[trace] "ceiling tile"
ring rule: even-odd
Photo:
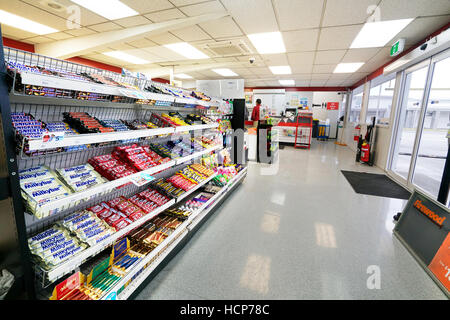
[[[288,76],[284,76],[284,78],[288,79],[303,80],[310,80],[312,76],[312,74],[308,73],[304,74],[293,74]]]
[[[312,29],[308,30],[300,30],[296,31],[282,32],[283,38],[286,48],[287,52],[307,51],[311,51],[315,50],[319,33],[319,29]]]
[[[16,39],[24,39],[37,36],[36,35],[36,34],[28,32],[15,28],[3,24],[2,26],[1,24],[2,32],[2,33],[4,36]]]
[[[340,80],[329,80],[326,82],[326,86],[341,86],[342,81]]]
[[[181,29],[179,29],[171,31],[171,33],[178,37],[187,42],[192,41],[205,40],[210,39],[212,38],[196,25],[193,26]]]
[[[339,63],[346,52],[346,50],[330,50],[328,51],[318,51],[317,50],[315,59],[314,64],[332,64]]]
[[[251,76],[255,75],[249,70],[251,69],[245,68],[233,68],[234,71],[238,74],[242,76]]]
[[[360,25],[344,26],[338,27],[334,27],[322,28],[320,34],[318,49],[319,50],[348,49],[356,36],[364,25]]]
[[[336,68],[336,64],[324,64],[322,65],[313,65],[313,73],[333,73],[334,69]]]
[[[61,18],[65,20],[72,16],[73,12],[70,7],[75,6],[79,8],[80,12],[80,22],[81,26],[85,26],[95,24],[103,23],[108,21],[107,19],[83,7],[77,5],[69,0],[58,0],[57,2],[63,7],[61,11],[41,4],[42,0],[21,0],[33,5],[53,15]],[[62,30],[71,29],[69,26],[65,26]],[[9,0],[9,3],[13,2]],[[42,23],[44,22],[38,21]],[[20,1],[15,1],[16,2]]]
[[[154,22],[161,22],[175,19],[180,18],[184,18],[185,16],[179,9],[175,8],[172,9],[166,10],[165,10],[152,13],[146,14],[144,16]]]
[[[4,9],[8,12],[31,20],[45,25],[51,27],[60,31],[67,29],[66,19],[60,17],[45,11],[33,5],[28,4],[21,1],[0,0],[0,8]]]
[[[320,25],[321,15],[322,17],[323,0],[316,0],[312,1],[308,0],[274,0],[274,6],[277,16],[281,31],[294,30],[308,28],[318,28]]]
[[[248,0],[244,1],[228,0],[221,0],[222,3],[238,24],[246,34],[279,31],[271,0]]]
[[[170,33],[167,32],[162,34],[152,36],[148,36],[147,38],[152,41],[160,45],[168,44],[173,43],[181,42],[183,41]]]
[[[313,62],[314,58],[314,52],[298,52],[296,53],[288,53],[288,58],[289,64],[291,67],[293,73],[311,73],[312,71]]]
[[[345,80],[349,78],[352,74],[353,73],[332,73],[330,77],[329,78],[329,79],[334,80]]]
[[[219,1],[215,0],[216,1],[211,1],[192,5],[180,7],[179,9],[185,14],[188,16],[196,16],[204,14],[213,13],[219,13],[226,12],[225,8],[223,6]]]
[[[140,39],[128,42],[126,43],[134,47],[138,48],[142,48],[154,46],[158,46],[157,45],[156,43],[145,38],[141,38],[143,39]]]
[[[171,1],[174,5],[178,7],[178,6],[182,6],[194,4],[206,1],[204,0],[171,0]]]
[[[54,40],[63,40],[71,38],[73,38],[73,36],[64,32],[60,32],[56,33],[48,34],[45,36]]]
[[[85,28],[74,29],[66,30],[65,32],[77,37],[79,36],[83,36],[97,33],[97,32],[88,28],[84,27]]]
[[[442,16],[418,18],[413,21],[404,29],[391,40],[387,45],[391,46],[390,45],[400,38],[405,38],[405,45],[414,45],[425,38],[430,34],[449,23],[450,19],[450,15],[445,15]]]
[[[44,36],[37,36],[35,37],[34,37],[26,39],[27,41],[27,42],[35,44],[43,43],[54,42],[55,40],[48,38]]]
[[[364,62],[368,61],[378,53],[382,48],[360,48],[356,49],[348,49],[341,62],[349,63],[352,62]]]
[[[273,75],[270,70],[266,67],[250,67],[251,72],[256,75],[261,76],[269,76]]]
[[[168,9],[175,7],[171,4],[171,2],[167,0],[150,0],[152,1],[146,0],[122,0],[120,1],[124,3],[141,14]]]
[[[334,74],[330,73],[314,73],[311,75],[311,79],[314,80],[327,80]]]
[[[131,16],[133,17],[121,18],[123,19],[114,20],[114,24],[115,23],[123,27],[131,27],[140,25],[144,25],[151,24],[152,22],[143,16]]]
[[[115,50],[128,50],[135,49],[135,48],[125,43],[117,43],[119,44],[112,45],[108,45],[108,48]]]
[[[214,38],[222,38],[239,36],[243,35],[239,28],[231,17],[225,17],[220,19],[199,24],[199,26],[203,29],[210,35]]]
[[[235,58],[237,57],[220,57],[218,58],[214,58],[213,60],[217,62],[236,62],[239,60]]]
[[[373,57],[359,69],[357,70],[360,72],[370,72],[374,71],[386,63],[394,59],[390,57],[390,48],[388,47],[384,47],[386,48],[383,48]]]
[[[89,28],[99,32],[105,32],[114,30],[118,30],[123,29],[122,27],[112,22],[107,22],[105,23],[94,25],[89,26]]]
[[[327,0],[326,7],[322,24],[323,27],[356,24],[360,24],[365,23],[370,14],[371,13],[367,13],[369,6],[374,5],[378,5],[379,0]]]
[[[311,80],[310,82],[310,86],[316,86],[320,87],[325,86],[325,85],[327,82],[327,80]]]
[[[431,1],[417,0],[383,0],[379,6],[381,13],[381,20],[389,20],[409,18],[413,18],[421,16],[425,16],[440,15],[450,14],[450,1],[446,0],[435,0]]]
[[[283,53],[284,54],[273,54],[263,55],[264,62],[269,66],[273,66],[288,65],[289,63],[287,57],[287,55]]]

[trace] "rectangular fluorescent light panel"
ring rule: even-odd
[[[291,85],[295,85],[295,81],[293,80],[279,80],[279,83],[282,85],[287,85],[285,86]]]
[[[142,59],[132,55],[130,55],[124,52],[120,51],[113,51],[109,52],[106,52],[102,54],[133,64],[145,64],[150,63],[149,61]]]
[[[164,47],[165,47],[173,51],[178,54],[183,56],[189,59],[208,59],[209,57],[205,54],[199,50],[188,43],[184,42],[180,42],[182,43],[176,43],[164,45]]]
[[[71,1],[93,12],[110,20],[113,20],[133,16],[138,15],[139,13],[118,0],[73,0]]]
[[[58,32],[59,30],[49,27],[33,21],[16,15],[2,10],[0,10],[0,23],[22,30],[32,33],[36,34],[41,35]]]
[[[238,76],[238,74],[237,74],[231,70],[226,68],[223,68],[219,69],[213,69],[211,70],[218,74],[222,76],[229,77],[234,76]]]
[[[374,22],[370,22],[365,24],[351,44],[350,48],[360,48],[383,47],[402,30],[414,19],[401,19],[399,20],[394,20]]]
[[[173,75],[177,78],[182,79],[192,79],[192,76],[182,73],[178,74]]]
[[[273,74],[279,75],[282,74],[291,74],[292,72],[290,66],[269,66],[269,68]]]
[[[362,62],[358,62],[356,63],[340,63],[338,64],[333,72],[334,73],[352,73],[358,70],[364,63]]]
[[[286,49],[283,40],[281,32],[271,32],[269,33],[261,33],[248,35],[248,37],[256,49],[260,54],[266,54],[285,53]]]

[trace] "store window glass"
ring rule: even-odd
[[[357,123],[359,120],[361,110],[363,95],[363,86],[359,86],[361,87],[356,88],[353,93],[349,112],[349,122]]]
[[[370,90],[370,92],[368,104],[368,108],[366,114],[366,123],[372,123],[372,117],[376,117],[376,123],[381,124],[389,124],[389,121],[391,110],[395,85],[395,79],[393,79],[373,87]]]
[[[448,142],[447,137],[450,121],[450,83],[448,78],[450,73],[450,57],[443,60],[436,62],[431,83],[429,98],[425,113],[423,129],[421,135],[414,174],[413,183],[426,191],[436,198],[438,195],[444,169],[448,148]]]

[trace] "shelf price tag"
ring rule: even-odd
[[[138,175],[131,178],[132,183],[139,187],[144,185],[155,179],[154,177],[147,173],[146,173],[143,172]]]
[[[117,292],[113,291],[115,292],[112,292],[109,294],[108,295],[105,299],[106,300],[117,300]]]
[[[44,132],[42,136],[42,144],[49,143],[59,142],[63,140],[65,136],[65,132],[63,131],[59,132]]]

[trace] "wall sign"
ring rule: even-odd
[[[327,110],[339,110],[339,102],[327,102]]]
[[[446,294],[450,297],[450,237],[449,233],[450,223],[450,212],[448,208],[430,199],[425,195],[419,192],[415,191],[410,198],[403,211],[399,220],[394,229],[394,233],[406,246],[425,269],[427,269]]]

